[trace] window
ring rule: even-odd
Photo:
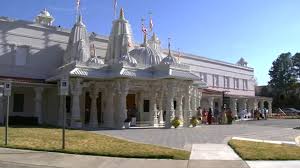
[[[28,47],[24,46],[19,46],[21,47],[17,47],[16,51],[15,60],[15,64],[20,66],[25,65],[26,65],[28,53]]]
[[[245,79],[243,79],[243,90],[248,90],[248,81]]]
[[[219,87],[219,76],[217,75],[213,75],[213,86],[215,87]]]
[[[239,79],[235,78],[234,81],[234,89],[239,89]]]
[[[24,112],[24,94],[14,94],[13,101],[13,112]]]
[[[207,82],[207,74],[205,73],[200,72],[200,79],[205,82]]]
[[[144,100],[144,112],[149,112],[150,110],[150,109],[149,106],[150,108],[149,103],[150,103],[149,100]]]
[[[228,88],[226,89],[230,88],[230,84],[229,77],[224,77],[224,88]]]

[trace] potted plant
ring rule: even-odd
[[[131,121],[128,117],[126,120],[125,118],[124,125],[126,129],[130,127],[130,123]]]
[[[196,127],[199,123],[198,119],[194,116],[193,116],[190,121],[190,124],[194,127]]]
[[[171,123],[174,128],[176,128],[180,125],[180,121],[178,117],[175,117],[172,121]]]

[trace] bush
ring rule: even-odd
[[[181,123],[178,117],[175,117],[172,121],[171,123],[173,127],[174,126],[176,129],[180,124]]]
[[[197,119],[194,115],[190,121],[190,124],[194,127],[196,127],[199,123],[198,119]]]

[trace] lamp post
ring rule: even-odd
[[[5,145],[8,145],[8,127],[9,117],[9,113],[10,99],[12,86],[11,81],[6,81],[4,84],[4,96],[7,96],[7,106],[6,117],[5,132]]]

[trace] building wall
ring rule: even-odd
[[[6,18],[0,18],[0,76],[14,76],[32,78],[45,79],[49,77],[51,72],[62,65],[62,60],[68,41],[70,30],[65,30],[59,27],[51,26],[42,26],[31,22],[21,21],[12,21]],[[254,69],[247,67],[243,67],[229,63],[189,54],[183,53],[180,59],[181,62],[190,66],[192,72],[193,72],[200,77],[202,74],[206,75],[206,81],[210,89],[222,91],[228,91],[227,94],[232,95],[255,96],[254,79]],[[95,44],[97,57],[105,58],[108,38],[91,33],[91,44]],[[20,66],[15,64],[16,47],[28,47],[29,51],[26,61],[26,65]],[[224,87],[224,77],[229,77],[229,88]],[[238,88],[234,88],[234,77],[238,80],[239,86]],[[248,88],[243,88],[243,80],[246,80],[248,84]],[[214,85],[215,75],[217,75],[218,81],[218,85]]]

